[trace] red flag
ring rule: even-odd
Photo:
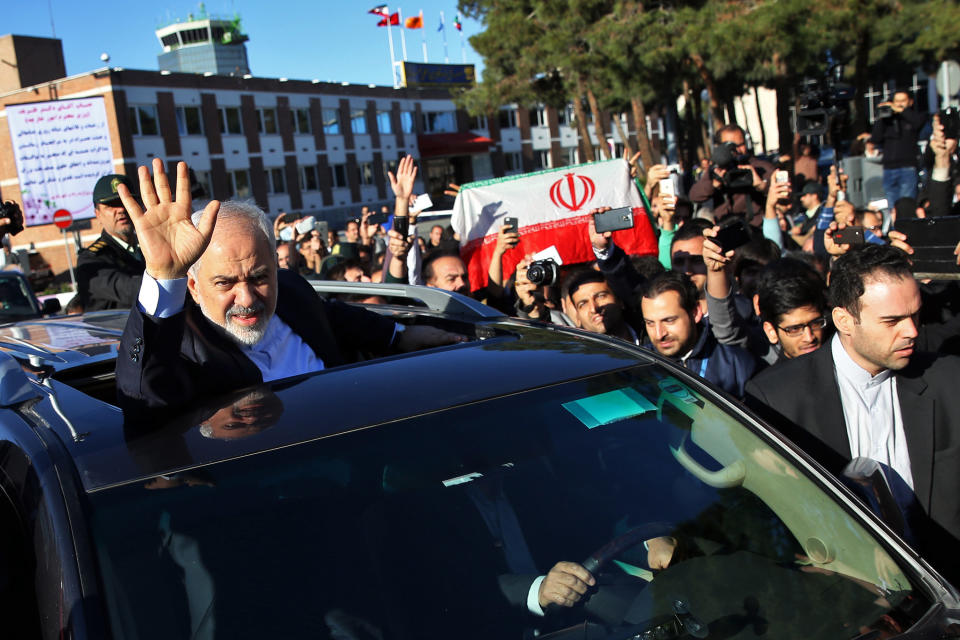
[[[423,23],[422,12],[420,15],[409,17],[405,20],[405,27],[409,29],[418,29],[423,28]]]
[[[458,14],[455,19],[454,24],[456,28],[458,31],[462,31],[462,25],[460,19],[459,14]]]
[[[385,16],[377,23],[377,27],[382,27],[390,25],[399,25],[399,11],[390,15],[389,18]]]
[[[369,10],[368,13],[384,17],[388,17],[388,9],[386,4],[382,4],[384,5],[379,5]]]

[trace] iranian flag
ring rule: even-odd
[[[657,254],[657,242],[625,159],[616,159],[461,185],[450,222],[461,239],[461,255],[467,265],[472,289],[482,288],[486,283],[489,265],[504,218],[513,217],[518,219],[520,243],[503,256],[503,276],[508,278],[525,255],[555,248],[564,264],[586,263],[595,259],[587,233],[588,211],[603,206],[614,208],[631,206],[634,213],[634,227],[613,233],[614,242],[629,254]]]

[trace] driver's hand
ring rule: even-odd
[[[652,569],[659,570],[666,569],[670,564],[675,549],[677,545],[676,541],[673,537],[662,536],[645,541],[648,549],[648,566]]]
[[[551,604],[555,604],[566,607],[573,607],[589,589],[597,583],[594,577],[583,567],[579,563],[560,561],[548,573],[540,585],[538,596],[540,607],[544,609]]]

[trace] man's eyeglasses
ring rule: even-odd
[[[678,251],[672,255],[671,260],[672,270],[682,273],[703,275],[707,273],[707,269],[702,255],[693,255],[682,251]]]
[[[781,326],[777,325],[777,328],[789,336],[796,336],[801,334],[807,327],[814,331],[822,329],[827,325],[827,317],[821,316],[810,321],[810,322],[786,326]]]

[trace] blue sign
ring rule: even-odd
[[[473,86],[475,82],[475,70],[474,65],[456,64],[443,64],[413,63],[404,61],[402,65],[403,75],[403,83],[405,87],[416,87]]]

